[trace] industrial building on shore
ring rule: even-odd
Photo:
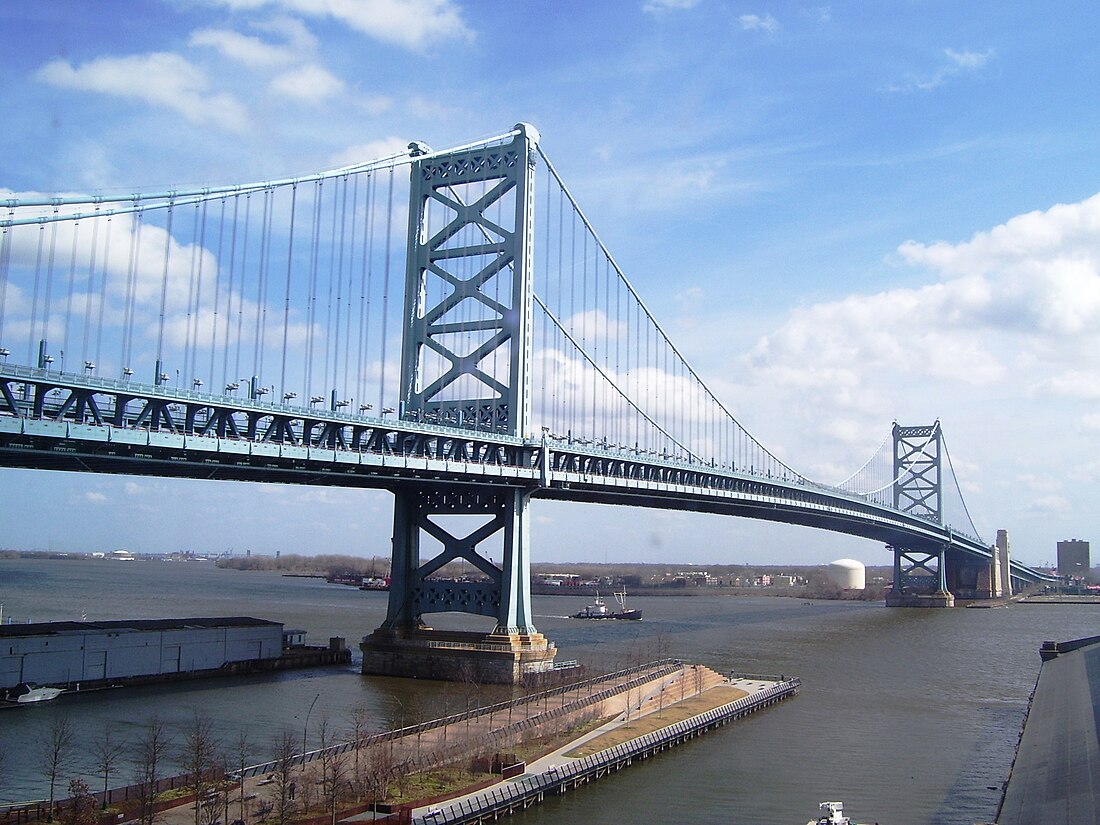
[[[300,630],[285,631],[281,623],[248,617],[204,618],[13,624],[0,626],[0,691],[25,682],[90,689],[107,685],[175,680],[222,674],[237,674],[351,661],[349,651],[338,636],[325,648],[304,647]]]

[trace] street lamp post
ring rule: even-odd
[[[306,761],[306,739],[307,735],[309,718],[316,703],[319,698],[319,693],[317,693],[307,712],[303,729],[302,767],[304,774]]]

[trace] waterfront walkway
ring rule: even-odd
[[[546,692],[502,705],[375,736],[385,739],[391,757],[411,771],[425,769],[450,747],[457,749],[457,760],[481,751],[470,743],[488,743],[505,752],[514,741],[567,730],[582,719],[599,718],[610,720],[527,764],[521,775],[495,781],[488,775],[478,790],[412,809],[413,822],[435,823],[468,821],[471,812],[493,805],[491,801],[520,796],[525,786],[536,792],[525,794],[520,808],[540,799],[549,786],[558,786],[556,792],[581,784],[695,735],[763,705],[768,698],[777,701],[794,692],[797,681],[783,682],[781,677],[725,677],[705,667],[669,661],[656,663]],[[269,764],[250,771],[245,781],[246,823],[252,825],[273,809],[277,790]],[[158,814],[157,825],[195,825],[195,804],[185,804]],[[387,819],[382,813],[349,813],[337,819],[346,822],[367,822]],[[235,792],[230,803],[230,822],[238,817],[239,805]],[[300,784],[302,768],[300,760],[294,770]],[[787,685],[780,696],[776,685]]]
[[[527,764],[523,774],[439,803],[417,807],[412,812],[412,822],[427,825],[495,820],[500,813],[521,809],[541,800],[546,793],[560,793],[586,783],[685,740],[763,705],[767,698],[781,699],[791,694],[798,681],[778,681],[779,677],[732,677],[728,680],[703,667],[691,665],[686,671],[655,682],[632,701],[628,698],[615,718]],[[679,689],[691,683],[699,689],[681,695]],[[351,818],[370,821],[370,814]]]
[[[1044,660],[1030,706],[997,822],[1001,825],[1100,825],[1100,636],[1066,643],[1044,643],[1042,650]]]

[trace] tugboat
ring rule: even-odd
[[[816,819],[809,820],[806,825],[858,825],[858,823],[854,823],[847,817],[843,815],[843,802],[823,802],[818,805],[822,815]]]
[[[613,593],[620,608],[616,611],[611,611],[597,593],[593,604],[587,606],[579,612],[572,615],[572,618],[585,619],[605,619],[640,620],[642,615],[640,610],[626,607],[626,592],[625,591]]]

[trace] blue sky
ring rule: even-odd
[[[1033,564],[1052,560],[1057,539],[1097,536],[1100,273],[1100,51],[1100,10],[1093,4],[910,2],[810,4],[660,0],[597,3],[451,2],[444,0],[229,0],[89,3],[50,1],[0,5],[0,42],[5,58],[0,86],[0,187],[16,191],[142,190],[282,178],[373,157],[416,138],[439,148],[506,131],[519,120],[537,125],[545,148],[613,254],[692,363],[753,433],[797,469],[824,481],[841,479],[877,446],[892,424],[942,421],[971,511],[986,536],[1007,527],[1017,555]],[[5,546],[100,550],[117,548],[387,553],[390,503],[383,493],[0,470]],[[880,545],[829,534],[693,515],[535,503],[535,559],[822,563],[843,555],[888,564]]]

